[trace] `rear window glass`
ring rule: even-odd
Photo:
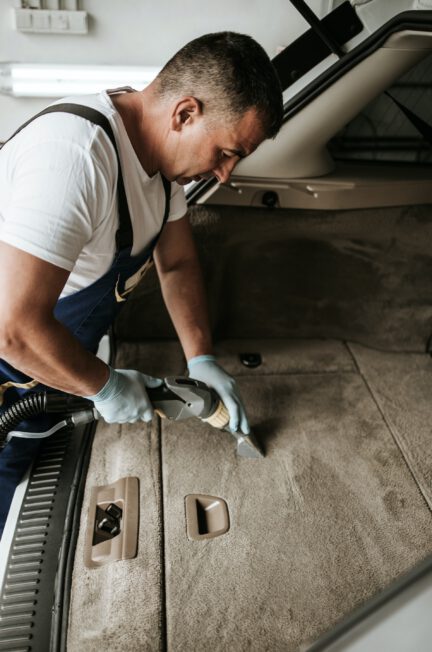
[[[432,164],[432,146],[423,138],[401,110],[388,95],[382,94],[373,101],[328,143],[330,152],[336,160],[374,161],[428,164]],[[389,90],[391,95],[426,122],[432,126],[432,55],[429,55],[395,83]]]

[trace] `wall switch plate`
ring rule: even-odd
[[[52,11],[50,16],[51,24],[51,32],[61,33],[69,31],[69,25],[68,12],[60,11]]]
[[[27,10],[16,9],[14,13],[15,15],[15,28],[19,31],[33,31],[33,27],[32,12]]]
[[[84,34],[88,32],[87,12],[83,11],[68,11],[60,13],[67,13],[69,26],[68,32],[75,34]]]
[[[13,8],[15,29],[22,32],[33,33],[77,34],[88,34],[87,12],[83,11],[41,10],[43,9],[25,9]]]
[[[50,32],[50,19],[49,15],[45,12],[39,11],[33,11],[32,14],[32,31],[43,32]]]

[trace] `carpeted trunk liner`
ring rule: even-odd
[[[160,466],[160,426],[156,418],[152,424],[108,425],[101,421],[97,427],[87,479],[78,542],[75,556],[67,649],[71,652],[94,652],[95,648],[117,652],[135,652],[139,650],[159,651],[164,629],[165,614],[163,578],[161,481]],[[137,558],[130,560],[112,563],[96,569],[86,569],[84,565],[84,542],[88,526],[87,519],[91,487],[112,483],[125,475],[139,477],[140,521]],[[124,345],[119,348],[116,360],[117,368],[136,368],[151,375],[180,374],[184,367],[183,357],[177,342],[159,342],[155,345]]]
[[[266,459],[257,461],[237,458],[232,438],[195,422],[163,425],[163,484],[164,490],[168,650],[297,650],[311,641],[430,552],[431,514],[369,389],[341,342],[292,342],[250,343],[221,343],[218,351],[227,368],[240,371],[239,382],[254,431],[266,451]],[[228,503],[231,526],[228,533],[212,540],[192,541],[187,538],[184,502],[185,496],[192,493],[220,496]],[[264,365],[254,370],[239,369],[238,353],[245,350],[263,350]],[[406,414],[414,413],[417,403],[406,401]],[[271,357],[277,347],[280,355]],[[431,380],[432,366],[428,359]]]
[[[159,474],[158,429],[111,426],[98,427],[87,491],[95,479],[111,482],[127,472],[141,477],[141,501],[140,546],[137,559],[88,572],[82,567],[80,542],[75,565],[69,649],[89,650],[102,643],[110,650],[157,650],[166,645],[168,650],[284,650],[300,650],[403,572],[431,553],[431,515],[426,501],[428,424],[432,415],[426,399],[427,380],[432,380],[431,358],[414,354],[387,354],[330,340],[225,341],[217,347],[221,362],[238,378],[253,428],[267,455],[262,461],[237,458],[233,438],[198,422],[162,423],[162,478]],[[189,493],[213,494],[227,500],[230,516],[230,530],[218,538],[194,542],[187,537],[184,500]],[[163,343],[156,345],[123,344],[116,366],[128,366],[133,358],[136,367],[154,374],[180,373],[183,367],[182,354]],[[240,365],[238,353],[260,352],[263,363],[251,371]],[[100,474],[103,447],[111,449],[111,461]],[[407,392],[403,379],[414,363]],[[423,398],[420,423],[417,411],[419,391]],[[85,528],[86,514],[84,509],[80,539]],[[163,525],[161,521],[161,489],[163,493]],[[169,352],[169,364],[159,368]]]
[[[349,347],[358,364],[359,368],[379,407],[430,508],[432,508],[432,459],[431,436],[432,410],[431,392],[432,382],[432,360],[430,355],[418,354],[391,353],[372,350],[356,344],[350,344]]]

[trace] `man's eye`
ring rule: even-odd
[[[221,158],[230,158],[234,155],[230,152],[229,152],[222,150],[221,153]]]

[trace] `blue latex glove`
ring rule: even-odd
[[[230,420],[229,427],[232,432],[237,432],[240,428],[244,435],[250,434],[250,429],[244,406],[241,399],[237,385],[234,379],[217,364],[215,356],[211,355],[201,355],[193,358],[188,361],[189,377],[202,381],[215,390],[226,407],[230,416]]]
[[[148,422],[152,420],[154,411],[145,387],[157,387],[162,384],[162,380],[144,374],[136,370],[114,369],[110,367],[110,375],[108,381],[96,395],[84,397],[93,401],[96,409],[107,423],[133,423],[141,420]]]

